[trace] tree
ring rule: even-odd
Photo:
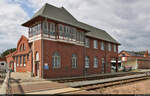
[[[0,55],[1,58],[5,58],[5,56],[7,56],[9,54],[14,52],[15,50],[16,52],[16,48],[12,48],[8,49],[1,53],[1,57]]]

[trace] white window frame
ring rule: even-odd
[[[98,68],[98,60],[97,56],[94,56],[94,66],[92,67],[97,68]]]
[[[101,45],[101,50],[104,50],[104,42],[102,40]]]
[[[58,25],[59,27],[59,36],[62,37],[63,37],[64,31],[64,25],[60,24]]]
[[[78,55],[74,54],[72,56],[72,68],[77,68],[77,56]]]
[[[55,68],[60,68],[61,66],[61,57],[58,52],[55,52],[52,57],[52,67]]]
[[[95,40],[93,42],[94,49],[98,49],[98,42],[99,41]]]
[[[90,46],[90,42],[89,38],[85,38],[85,45],[88,49]]]
[[[89,56],[86,56],[85,59],[85,68],[90,68],[90,60]]]
[[[56,32],[55,27],[55,23],[50,22],[52,23],[49,24],[50,28],[50,35],[55,36],[55,30]],[[51,35],[51,33],[52,33],[52,34]]]
[[[111,43],[108,43],[108,51],[112,51],[112,48]]]
[[[114,45],[114,52],[117,52],[117,45]]]

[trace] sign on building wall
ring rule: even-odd
[[[48,63],[45,63],[44,65],[44,69],[48,70],[49,68]]]

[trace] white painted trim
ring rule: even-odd
[[[49,35],[43,34],[43,36],[40,35],[42,34],[29,38],[29,43],[33,42],[34,41],[43,39],[46,40],[57,41],[66,43],[73,44],[81,46],[84,46],[84,42],[75,41],[77,42],[75,42],[74,38],[73,41],[66,39],[68,40],[56,39],[55,40],[55,36],[50,36],[50,37],[49,39]],[[62,37],[61,36],[61,38],[62,38]],[[64,37],[64,39],[65,39],[65,38]]]

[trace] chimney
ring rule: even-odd
[[[145,58],[148,58],[149,56],[148,50],[147,50],[144,55]]]

